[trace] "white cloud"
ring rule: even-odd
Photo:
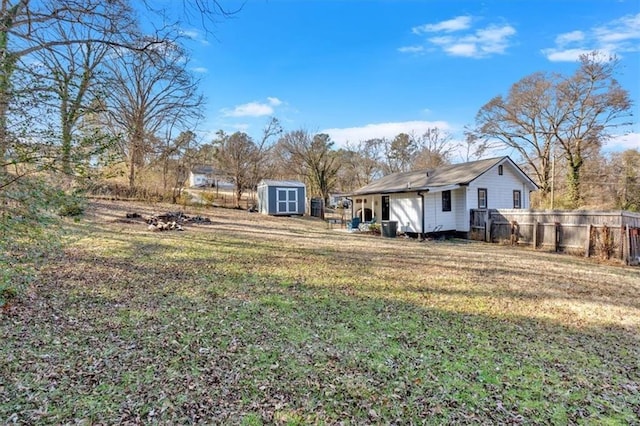
[[[191,29],[183,29],[178,33],[182,36],[194,41],[198,42],[202,45],[209,45],[209,43],[199,30]]]
[[[590,51],[585,49],[566,49],[562,50],[557,50],[545,52],[547,59],[553,62],[569,62],[578,61],[580,56],[586,54],[590,53]]]
[[[504,54],[511,43],[511,39],[516,33],[515,28],[508,24],[498,25],[492,24],[485,27],[471,30],[472,16],[462,16],[435,24],[426,24],[412,29],[413,33],[417,35],[428,33],[434,33],[424,41],[427,43],[438,47],[448,55],[475,58],[485,58],[495,54]],[[425,50],[425,46],[419,45],[402,47],[397,50],[402,53],[419,53]]]
[[[424,51],[424,46],[405,46],[397,49],[399,52],[404,53],[413,53],[415,54],[420,53]]]
[[[248,103],[236,106],[232,110],[226,109],[222,110],[223,115],[229,117],[254,117],[267,116],[273,114],[274,111],[271,105],[257,102]]]
[[[332,140],[339,146],[344,146],[347,142],[356,143],[360,141],[377,138],[383,138],[392,139],[400,133],[414,133],[420,135],[424,133],[428,129],[436,127],[444,131],[449,131],[451,127],[446,121],[406,121],[404,122],[394,122],[369,124],[359,127],[323,129],[320,133],[325,133],[330,135]]]
[[[281,100],[276,97],[267,97],[267,102],[260,102],[256,101],[238,105],[230,109],[228,107],[221,110],[224,117],[259,117],[273,115],[275,111],[274,108],[283,104]]]
[[[509,25],[495,26],[497,25],[492,25],[486,28],[478,30],[474,38],[472,38],[477,44],[482,51],[486,54],[503,54],[509,46],[508,42],[510,37],[516,34],[516,29]]]
[[[634,45],[625,46],[632,48],[635,52],[639,48],[637,43],[640,39],[640,13],[634,15],[628,15],[613,21],[600,27],[596,27],[593,31],[596,39],[602,43],[615,43],[624,48],[627,41],[628,42]]]
[[[630,149],[636,149],[640,150],[640,133],[630,133],[622,135],[615,135],[610,138],[605,145],[604,150],[613,152],[614,151],[622,151]]]
[[[193,69],[192,67],[192,71],[203,74],[208,72],[208,69],[205,67],[194,67]]]
[[[282,104],[282,101],[279,99],[275,97],[267,97],[267,99],[270,105],[274,106],[278,106]]]
[[[607,56],[616,55],[620,57],[622,53],[640,51],[640,13],[633,15],[628,15],[612,21],[600,26],[594,27],[587,31],[578,30],[558,35],[555,40],[555,46],[541,50],[549,61],[577,61],[581,54],[588,53],[596,50]]]
[[[470,28],[472,18],[469,16],[459,16],[449,20],[442,21],[438,23],[434,24],[426,24],[412,28],[412,33],[417,34],[417,35],[429,32],[452,32],[464,30]]]
[[[579,42],[585,39],[585,34],[581,31],[576,30],[571,32],[558,35],[555,40],[557,45],[562,46],[576,42]]]
[[[477,51],[476,44],[472,43],[460,43],[448,45],[444,47],[445,52],[446,52],[453,56],[471,57],[475,57],[477,55]]]

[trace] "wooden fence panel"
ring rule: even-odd
[[[569,252],[587,256],[596,255],[608,258],[615,257],[623,260],[628,264],[637,264],[640,260],[640,214],[622,211],[563,211],[499,209],[501,210],[472,209],[471,214],[471,227],[470,238],[493,242],[527,244],[540,249]]]

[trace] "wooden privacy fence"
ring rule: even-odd
[[[470,238],[490,242],[507,242],[513,244],[526,244],[536,248],[582,254],[587,257],[597,255],[609,258],[619,258],[627,264],[637,265],[640,261],[640,214],[623,211],[561,211],[551,210],[489,209],[471,209]]]

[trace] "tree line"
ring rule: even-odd
[[[513,84],[506,96],[497,95],[479,109],[474,126],[467,129],[465,142],[455,144],[450,134],[437,128],[429,129],[422,135],[402,133],[391,139],[380,138],[348,143],[343,148],[335,149],[329,135],[298,130],[285,133],[272,145],[266,144],[267,138],[256,144],[244,132],[228,136],[223,133],[209,145],[216,165],[222,170],[229,170],[237,189],[237,204],[244,190],[254,188],[260,177],[301,179],[305,181],[312,195],[327,199],[330,191],[351,191],[389,173],[433,168],[451,162],[455,155],[466,161],[497,153],[507,153],[521,163],[522,167],[538,183],[540,190],[533,196],[533,208],[615,208],[640,212],[640,150],[632,149],[618,153],[605,154],[603,148],[615,133],[631,124],[631,100],[628,92],[620,86],[615,77],[619,66],[617,58],[604,56],[597,51],[581,56],[577,70],[571,75],[536,72]],[[245,157],[233,157],[230,153],[237,152],[241,144]],[[275,125],[281,133],[277,120],[273,119],[267,129]]]
[[[304,129],[284,132],[277,118],[272,117],[264,129],[258,142],[242,131],[229,135],[220,130],[212,142],[199,146],[191,157],[193,163],[213,165],[221,175],[234,182],[236,206],[240,206],[241,197],[247,191],[255,190],[260,180],[264,178],[283,180],[299,180],[304,182],[311,196],[320,197],[327,201],[331,192],[343,192],[353,190],[387,174],[435,167],[450,162],[455,147],[449,134],[436,128],[429,129],[421,135],[401,133],[392,139],[381,138],[366,140],[337,149],[328,134],[321,133],[313,134]]]
[[[210,27],[219,19],[235,13],[226,9],[216,0],[181,1],[171,5],[172,9],[158,8],[154,2],[121,0],[1,0],[0,5],[0,271],[0,306],[7,295],[24,285],[33,277],[32,269],[52,252],[56,241],[55,229],[49,225],[57,213],[72,214],[82,210],[78,191],[91,183],[114,174],[126,176],[131,187],[139,183],[139,172],[151,162],[160,163],[175,155],[189,143],[189,136],[202,116],[203,97],[199,94],[198,80],[188,72],[188,55],[183,46],[181,24],[190,17]],[[141,11],[160,24],[151,30],[144,30],[137,18]],[[127,167],[113,167],[119,161]]]

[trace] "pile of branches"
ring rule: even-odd
[[[150,216],[148,217],[143,217],[138,213],[127,213],[126,215],[127,219],[142,219],[148,226],[148,230],[156,232],[159,231],[170,231],[168,230],[184,231],[183,224],[190,223],[207,224],[212,222],[209,218],[201,216],[195,216],[191,217],[186,215],[183,212],[180,211],[176,212],[168,212],[164,214]]]

